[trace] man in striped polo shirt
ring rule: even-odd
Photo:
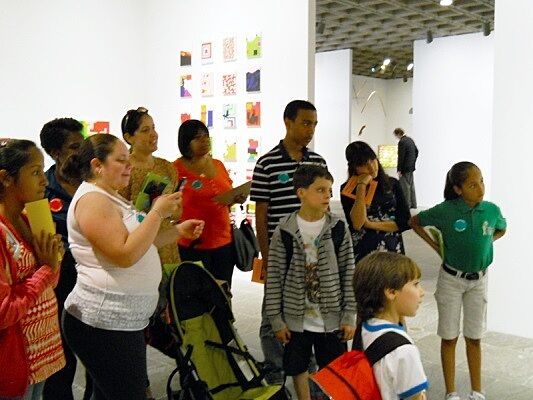
[[[259,158],[254,169],[251,190],[251,200],[256,202],[256,230],[263,261],[262,266],[266,269],[270,239],[281,218],[287,216],[300,208],[300,202],[293,187],[293,173],[300,164],[314,163],[328,168],[325,161],[318,153],[308,150],[307,146],[312,140],[317,123],[317,114],[315,106],[308,101],[294,100],[286,106],[283,116],[286,129],[285,138],[276,146],[263,156]],[[279,381],[283,376],[282,372],[283,360],[283,348],[275,336],[265,312],[263,300],[260,334],[261,345],[265,358],[265,367],[271,371],[278,371],[266,375],[268,381]]]

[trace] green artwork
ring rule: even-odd
[[[254,39],[250,40],[247,39],[247,57],[250,58],[260,58],[262,55],[262,49],[261,44],[262,38],[260,35],[256,35]]]
[[[378,145],[378,159],[381,164],[383,168],[397,168],[397,145]]]

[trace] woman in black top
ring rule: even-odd
[[[356,185],[350,193],[342,193],[349,181],[341,185],[341,202],[351,232],[356,262],[373,251],[387,251],[405,254],[401,233],[409,228],[408,221],[410,217],[409,207],[406,201],[397,179],[390,177],[385,173],[374,152],[369,145],[361,141],[349,143],[345,151],[348,164],[348,176],[356,181]],[[376,182],[377,186],[370,205],[366,205],[365,200],[367,191],[371,190],[372,181]]]

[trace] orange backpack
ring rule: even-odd
[[[412,343],[406,337],[396,332],[390,331],[385,333],[378,338],[370,345],[366,351],[355,350],[345,353],[310,377],[320,388],[326,397],[335,400],[381,400],[380,391],[373,373],[372,366],[382,358],[397,348],[404,345]]]

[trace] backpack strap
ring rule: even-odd
[[[381,359],[388,354],[393,351],[397,348],[404,345],[412,344],[406,337],[397,332],[391,331],[385,333],[376,339],[365,351],[365,353],[369,361],[372,366]]]
[[[338,258],[340,247],[344,239],[345,228],[345,224],[342,220],[338,220],[331,230],[331,236],[334,246],[335,253]],[[287,231],[281,230],[281,237],[284,247],[286,251],[286,266],[290,265],[293,253],[293,239],[291,235]]]
[[[342,220],[338,220],[338,221],[334,226],[331,231],[331,235],[334,246],[336,256],[338,257],[339,252],[340,250],[340,246],[341,246],[344,239],[345,229],[345,224]]]
[[[284,230],[280,230],[282,242],[286,252],[286,265],[288,269],[288,267],[292,258],[293,252],[293,239],[291,235],[286,231]]]

